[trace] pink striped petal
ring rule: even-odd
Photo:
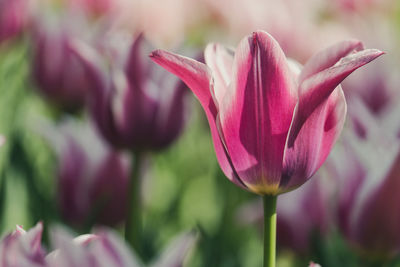
[[[340,59],[355,51],[359,51],[364,49],[363,45],[360,41],[356,40],[346,40],[333,45],[315,54],[308,60],[303,69],[299,77],[299,81],[301,82],[313,75],[336,64]]]
[[[335,88],[350,74],[357,69],[373,60],[384,53],[375,49],[368,49],[346,56],[334,65],[315,74],[306,79],[300,84],[299,95],[299,102],[290,133],[287,146],[292,147],[301,128],[307,119],[318,107],[322,103],[327,99]]]
[[[231,81],[234,55],[234,51],[230,49],[226,48],[219,44],[212,43],[212,44],[207,45],[204,55],[205,55],[205,61],[207,65],[212,71],[214,79],[214,96],[216,100],[216,103],[221,103]]]
[[[285,56],[278,43],[266,32],[259,31],[243,39],[237,48],[234,60],[233,79],[228,91],[219,106],[221,129],[227,149],[234,167],[242,181],[255,193],[264,194],[273,194],[277,192],[281,175],[284,148],[297,99],[297,95],[294,77],[289,67]]]
[[[345,120],[346,110],[346,104],[344,95],[340,85],[332,93],[327,100],[316,109],[308,118],[301,129],[293,145],[286,148],[284,160],[284,167],[280,187],[283,192],[292,190],[302,184],[315,173],[325,160],[341,132]]]
[[[187,86],[191,89],[198,99],[202,106],[207,116],[218,161],[221,168],[227,177],[233,182],[241,187],[246,188],[239,179],[234,170],[230,162],[230,160],[222,143],[216,126],[217,108],[213,100],[211,93],[211,89],[213,86],[213,80],[209,68],[204,64],[191,59],[161,50],[155,50],[150,56],[152,60],[183,80]]]

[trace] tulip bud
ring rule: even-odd
[[[33,58],[32,73],[34,81],[36,82],[38,91],[49,101],[60,108],[69,111],[75,111],[81,109],[85,103],[87,94],[88,82],[82,64],[70,50],[68,44],[76,35],[71,28],[59,23],[51,22],[51,26],[38,22],[32,37],[33,45]]]
[[[111,73],[105,71],[104,59],[92,49],[82,43],[75,43],[73,49],[80,57],[85,66],[90,79],[91,99],[91,111],[100,131],[107,141],[116,147],[138,151],[143,150],[157,150],[167,147],[177,138],[181,131],[184,123],[184,98],[186,89],[183,83],[167,73],[149,60],[148,53],[152,50],[142,36],[139,36],[132,44],[128,53],[128,57],[122,60],[116,59],[111,63],[113,67]]]
[[[69,222],[77,226],[99,223],[107,225],[115,225],[123,221],[125,214],[127,193],[127,189],[129,174],[129,160],[123,155],[112,150],[105,145],[91,125],[81,125],[77,123],[69,122],[61,125],[58,130],[63,134],[53,137],[57,134],[56,129],[48,131],[47,135],[53,141],[59,157],[58,186],[58,201],[62,216]]]

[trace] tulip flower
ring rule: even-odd
[[[81,59],[90,77],[88,85],[92,93],[91,102],[91,111],[100,131],[108,142],[118,148],[123,148],[135,151],[152,150],[158,150],[166,147],[172,143],[180,133],[184,123],[184,101],[185,85],[164,72],[147,59],[148,52],[151,48],[141,35],[131,45],[126,58],[115,59],[112,63],[114,68],[111,75],[103,69],[105,61],[96,51],[81,43],[74,43],[73,50]],[[125,53],[119,52],[121,57]]]
[[[44,23],[38,23],[33,35],[33,55],[32,76],[37,85],[38,91],[54,105],[64,110],[71,111],[76,111],[80,109],[84,106],[86,100],[88,84],[84,69],[81,63],[73,53],[68,48],[68,42],[76,34],[69,28],[67,29],[66,25],[58,25],[58,27],[51,29],[49,25],[44,25]]]
[[[129,160],[124,155],[109,148],[103,141],[95,130],[93,125],[67,121],[56,127],[43,124],[42,128],[48,128],[43,132],[53,144],[59,157],[58,182],[58,202],[62,215],[67,221],[76,226],[81,227],[98,223],[113,226],[123,221],[126,213],[127,187],[129,180]]]
[[[398,121],[398,110],[392,116],[388,116],[378,119],[372,115],[370,110],[360,102],[354,116],[358,116],[358,121],[364,128],[365,135],[362,137],[350,127],[344,133],[344,145],[332,155],[332,159],[328,161],[332,166],[333,175],[338,181],[337,218],[340,230],[355,248],[371,260],[385,261],[400,253],[400,218],[397,204],[400,200],[397,190],[400,185],[399,169],[400,165],[400,145],[398,138],[399,122],[396,128],[385,127],[381,120],[386,120],[392,118]],[[392,119],[389,123],[394,124]]]
[[[0,0],[0,43],[17,35],[21,33],[27,21],[28,11],[28,0]]]
[[[89,86],[91,93],[91,112],[103,137],[114,147],[129,149],[133,154],[133,166],[129,197],[129,212],[126,225],[126,238],[140,251],[138,237],[140,230],[140,196],[140,169],[142,154],[147,151],[156,151],[167,147],[178,137],[183,127],[185,110],[184,103],[186,88],[184,84],[164,70],[151,62],[147,56],[151,49],[141,34],[129,47],[129,51],[111,51],[114,60],[110,63],[112,71],[107,71],[105,67],[105,59],[93,49],[83,43],[77,42],[71,44],[72,50],[78,55],[85,67],[90,81]]]
[[[40,267],[45,266],[44,253],[41,246],[41,239],[43,227],[42,223],[38,223],[36,226],[27,232],[25,232],[21,226],[17,226],[15,231],[10,234],[6,235],[0,242],[0,262],[2,267],[25,267],[23,266]]]
[[[381,51],[373,49],[365,50],[360,42],[354,40],[341,42],[316,54],[307,62],[302,70],[294,63],[289,63],[278,43],[267,32],[257,31],[242,40],[234,52],[218,44],[209,44],[205,51],[206,64],[162,50],[153,51],[151,56],[154,61],[182,79],[199,99],[207,116],[218,161],[226,176],[237,185],[250,191],[264,196],[265,237],[264,266],[275,266],[276,195],[298,188],[315,173],[325,160],[342,129],[346,112],[346,103],[339,83],[355,70],[382,55]]]
[[[144,265],[141,261],[113,231],[106,229],[99,229],[93,234],[86,234],[74,238],[66,231],[60,228],[56,228],[51,231],[50,239],[54,250],[50,253],[46,255],[41,245],[41,238],[43,227],[40,223],[26,233],[19,225],[13,233],[8,235],[0,241],[0,261],[2,267],[72,267],[76,266],[83,267],[142,267],[146,266],[151,267],[171,267],[182,266],[183,262],[192,248],[194,247],[196,240],[195,236],[191,233],[185,233],[181,234],[169,244],[162,254],[148,265]]]

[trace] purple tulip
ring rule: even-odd
[[[167,147],[181,132],[184,121],[184,97],[186,89],[183,83],[154,64],[147,57],[151,48],[141,35],[131,45],[126,57],[122,56],[123,52],[119,52],[119,58],[113,58],[111,74],[104,70],[104,59],[93,50],[83,44],[78,42],[73,45],[73,50],[79,55],[86,67],[90,82],[89,86],[92,91],[91,104],[92,113],[100,131],[107,141],[116,147],[130,149],[136,151],[161,149]]]
[[[104,144],[92,125],[82,125],[71,122],[65,123],[56,129],[49,128],[46,134],[54,144],[59,156],[58,187],[58,201],[62,216],[69,222],[75,225],[80,226],[89,223],[99,223],[107,225],[116,225],[124,220],[126,209],[127,187],[129,179],[129,160],[123,155],[112,150]]]
[[[41,246],[41,239],[43,227],[42,223],[38,223],[36,226],[27,232],[26,232],[19,226],[17,226],[15,231],[10,234],[6,235],[0,242],[0,266],[5,267],[41,267],[45,266],[44,253]]]
[[[67,29],[66,25],[59,25],[50,30],[50,25],[41,25],[39,23],[33,35],[33,59],[32,74],[40,93],[51,102],[62,109],[69,111],[74,111],[78,110],[84,106],[86,100],[88,88],[88,81],[83,67],[81,63],[68,47],[68,43],[74,35],[71,29]]]
[[[28,0],[0,0],[0,43],[13,37],[21,33],[27,21],[28,11]]]
[[[341,131],[346,113],[346,103],[339,83],[355,70],[383,54],[381,51],[373,49],[364,50],[361,42],[353,40],[341,42],[316,54],[307,62],[302,70],[292,62],[288,61],[278,43],[266,32],[258,31],[243,39],[235,52],[218,44],[209,44],[205,51],[206,64],[161,50],[154,51],[151,56],[154,61],[181,78],[197,96],[207,115],[216,152],[219,163],[226,176],[237,185],[255,193],[263,195],[275,195],[290,191],[300,186],[312,176],[324,162]]]
[[[396,130],[384,126],[385,124],[372,115],[367,107],[360,105],[356,112],[353,116],[358,116],[358,120],[364,129],[365,134],[362,138],[358,133],[350,129],[344,132],[344,146],[333,153],[329,163],[332,167],[332,175],[338,179],[337,221],[340,229],[351,243],[360,251],[367,252],[370,258],[376,257],[382,259],[389,258],[400,252],[400,215],[397,204],[400,200],[400,196],[397,191],[400,186],[400,146]],[[394,116],[398,119],[398,111]],[[385,116],[385,120],[391,117]]]
[[[46,256],[41,244],[41,237],[43,228],[41,223],[40,223],[26,233],[20,226],[11,234],[8,235],[0,241],[0,263],[2,267],[111,267],[143,267],[145,266],[117,234],[110,230],[106,229],[99,229],[93,234],[86,234],[74,238],[68,233],[60,228],[53,229],[50,236],[54,250]],[[152,267],[177,267],[182,265],[188,254],[195,244],[196,240],[195,236],[191,233],[183,233],[177,237],[174,241],[169,244],[160,257],[147,266]]]

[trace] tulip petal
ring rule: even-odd
[[[346,104],[344,95],[340,86],[338,86],[324,103],[318,106],[316,110],[311,114],[304,124],[294,142],[293,146],[287,146],[285,151],[284,166],[281,183],[280,185],[282,192],[290,191],[302,184],[315,173],[325,160],[341,132],[345,120],[346,110]],[[295,109],[297,113],[298,105]]]
[[[400,223],[400,213],[398,207],[395,203],[399,203],[400,199],[400,195],[397,190],[400,186],[399,172],[400,174],[400,153],[394,161],[392,166],[386,174],[384,180],[381,185],[376,188],[369,196],[362,208],[360,214],[357,219],[355,226],[353,230],[355,240],[371,251],[374,251],[382,255],[392,255],[398,251],[398,241],[400,238],[400,229],[398,226]]]
[[[216,122],[217,112],[217,108],[212,98],[210,89],[214,85],[210,71],[206,65],[186,57],[181,56],[161,50],[155,50],[150,56],[152,60],[183,80],[187,86],[191,89],[198,99],[202,106],[206,114],[209,124],[217,158],[220,166],[226,176],[237,185],[243,188],[246,188],[238,177],[230,162],[230,160],[220,138],[217,128]]]
[[[296,87],[292,72],[289,68],[286,58],[278,43],[267,33],[259,31],[243,39],[236,50],[233,71],[233,80],[224,98],[223,102],[219,104],[219,111],[222,135],[234,167],[242,181],[255,193],[264,194],[275,194],[278,186],[281,175],[283,155],[286,140],[297,99]]]
[[[101,130],[100,132],[105,136],[107,140],[114,140],[117,135],[114,122],[113,112],[110,108],[109,100],[114,98],[110,96],[112,95],[111,84],[111,77],[107,76],[107,72],[104,67],[104,62],[103,62],[100,54],[93,48],[83,42],[75,40],[69,43],[70,48],[75,55],[77,55],[78,59],[82,62],[88,77],[89,90],[92,97],[89,97],[91,109],[95,112],[92,112],[96,118],[97,125]]]
[[[234,55],[234,51],[230,49],[226,48],[219,44],[212,43],[212,44],[207,45],[204,55],[205,55],[205,61],[207,65],[212,71],[214,79],[214,95],[216,103],[221,103],[231,81]]]
[[[358,51],[363,50],[363,45],[360,41],[356,40],[347,40],[338,43],[327,48],[315,54],[308,60],[303,69],[299,77],[300,83],[311,76],[317,73],[334,65],[342,58],[346,56],[354,51]]]
[[[309,116],[316,110],[319,105],[325,101],[336,87],[349,75],[354,71],[359,68],[380,56],[384,53],[375,49],[368,49],[347,56],[343,58],[333,66],[317,73],[304,80],[300,85],[299,94],[299,101],[296,113],[292,124],[288,141],[288,146],[291,147],[294,143],[297,136],[301,128]]]

